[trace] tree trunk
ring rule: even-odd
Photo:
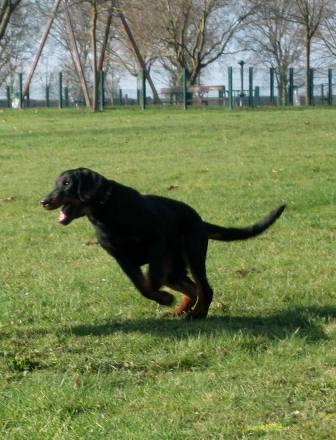
[[[279,104],[283,104],[287,105],[288,103],[288,65],[283,65],[285,66],[279,66]]]
[[[306,52],[305,55],[305,101],[306,105],[310,105],[311,103],[310,82],[310,64],[311,44],[311,39],[309,35],[309,31],[307,29],[305,39]]]
[[[201,65],[199,64],[195,65],[197,66],[193,66],[193,68],[191,72],[190,73],[189,81],[188,81],[190,86],[196,85],[200,82],[199,79],[200,79]]]
[[[98,64],[98,71],[100,71],[103,69],[105,57],[106,49],[108,42],[112,21],[113,11],[115,7],[115,1],[112,0],[106,24],[105,29],[103,44],[102,46]]]
[[[95,112],[98,108],[98,85],[97,62],[97,41],[96,37],[97,23],[97,5],[96,0],[94,0],[92,4],[92,24],[91,31],[92,53],[92,59],[93,81],[93,91],[92,108]]]

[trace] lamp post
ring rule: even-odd
[[[244,92],[244,66],[245,62],[242,60],[237,63],[240,65],[240,69],[241,85],[240,102],[240,107],[244,106],[243,105],[243,99],[245,95]]]

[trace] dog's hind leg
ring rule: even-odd
[[[179,282],[176,282],[168,284],[168,287],[179,292],[183,293],[182,300],[180,304],[172,311],[172,314],[180,316],[191,311],[192,307],[196,304],[197,300],[197,289],[195,283],[187,277]]]
[[[207,280],[206,271],[206,259],[208,239],[202,232],[197,230],[195,234],[190,234],[186,242],[186,249],[189,266],[192,276],[196,284],[196,289],[197,301],[192,310],[188,313],[191,318],[203,319],[206,318],[209,308],[213,298],[213,291]]]
[[[198,319],[202,319],[206,318],[213,296],[213,291],[206,278],[197,272],[193,269],[191,269],[192,273],[197,285],[197,301],[195,305],[188,315],[192,318]]]

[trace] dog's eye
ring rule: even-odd
[[[69,186],[70,184],[70,180],[65,180],[63,183],[64,186]]]

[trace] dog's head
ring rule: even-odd
[[[75,219],[84,216],[87,212],[87,208],[97,196],[106,182],[105,178],[99,174],[86,168],[79,168],[65,171],[56,179],[55,189],[40,202],[45,209],[52,210],[62,207],[59,218],[59,222],[63,225],[68,225]]]

